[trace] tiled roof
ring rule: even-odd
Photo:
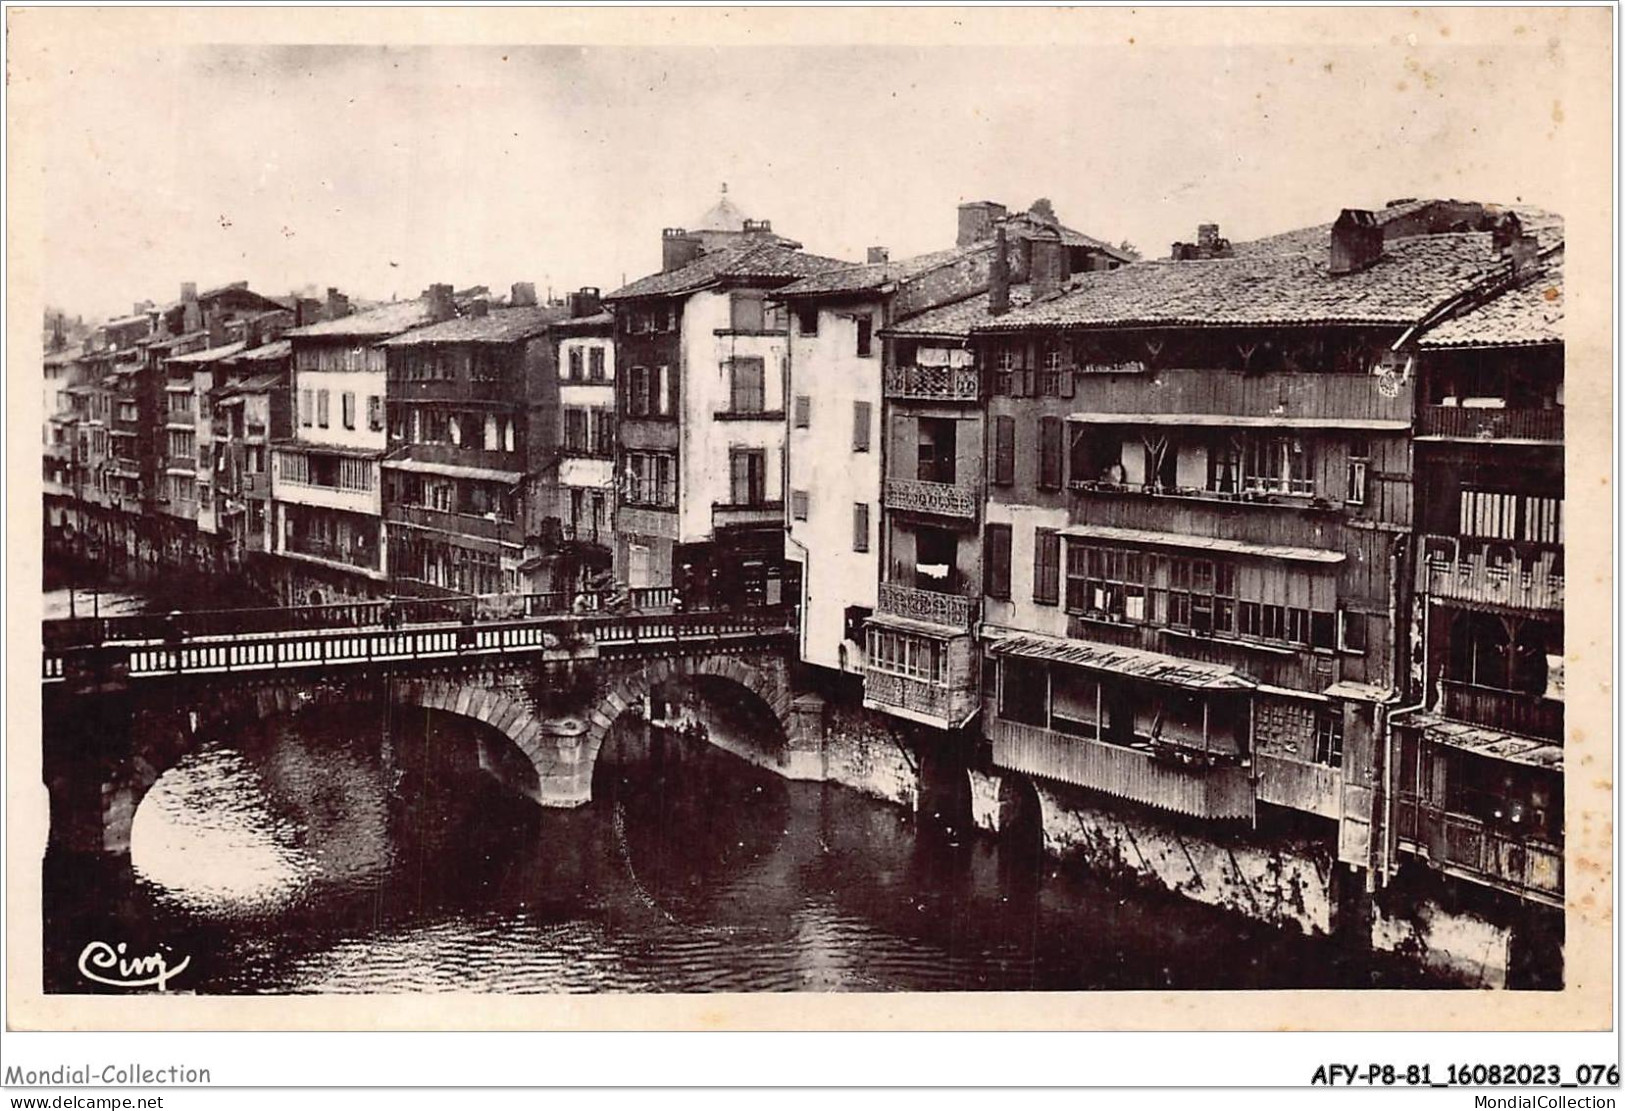
[[[257,393],[278,388],[287,384],[286,376],[278,373],[266,373],[252,376],[236,383],[229,384],[220,391],[221,398],[244,393]]]
[[[586,316],[571,318],[559,321],[554,327],[556,331],[565,333],[586,332],[612,328],[614,321],[614,315],[606,310]]]
[[[568,318],[568,308],[561,306],[526,306],[517,308],[492,308],[483,316],[466,315],[402,333],[384,341],[380,346],[391,347],[406,347],[445,343],[507,343],[521,340],[543,333],[553,324]]]
[[[991,250],[994,241],[988,240],[969,246],[952,248],[895,261],[849,266],[819,274],[792,283],[779,289],[776,296],[783,298],[861,292],[878,289],[888,284],[903,281],[959,259]]]
[[[1508,347],[1563,343],[1563,267],[1558,263],[1541,272],[1528,281],[1506,291],[1483,304],[1445,321],[1423,334],[1419,342],[1423,348]]]
[[[1086,247],[1104,253],[1121,262],[1133,261],[1133,257],[1119,248],[1061,224],[1051,223],[1035,216],[1030,212],[1018,212],[1011,215],[1006,222],[1006,227],[1020,235],[1021,231],[1011,225],[1026,224],[1035,229],[1042,227],[1049,227],[1058,231],[1063,244],[1069,247]]]
[[[289,358],[292,348],[291,342],[283,339],[241,352],[233,361],[237,363],[266,361]]]
[[[810,254],[765,242],[744,244],[705,253],[688,265],[672,271],[653,274],[628,284],[608,295],[604,300],[624,300],[642,297],[665,296],[693,292],[726,279],[774,279],[793,280],[838,269],[851,268],[852,263]]]
[[[981,293],[960,301],[928,310],[897,322],[887,328],[883,334],[902,338],[941,337],[968,338],[973,328],[1001,319],[987,313],[988,294]],[[1013,310],[1027,305],[1031,299],[1031,287],[1025,284],[1015,284],[1010,289],[1010,303]]]
[[[1237,256],[1263,254],[1316,253],[1329,251],[1332,224],[1328,222],[1233,244],[1233,251]],[[1542,250],[1562,241],[1564,234],[1563,217],[1531,206],[1514,205],[1501,207],[1518,215],[1525,231],[1535,235]],[[1438,202],[1431,200],[1413,200],[1375,210],[1377,223],[1388,223],[1423,210]]]
[[[1363,270],[1337,277],[1329,273],[1329,251],[1310,254],[1244,254],[1228,259],[1146,262],[1074,276],[1061,293],[982,324],[986,331],[1005,331],[1030,327],[1225,326],[1269,326],[1327,324],[1409,325],[1498,268],[1502,262],[1489,233],[1450,233],[1390,241],[1382,258]]]
[[[176,336],[153,340],[149,346],[149,350],[156,351],[166,350],[184,343],[207,338],[207,332],[198,331]]]
[[[324,321],[291,330],[284,334],[289,337],[310,338],[352,338],[375,339],[389,337],[425,325],[429,319],[429,304],[422,297],[386,304],[376,308],[332,320]]]
[[[242,341],[206,349],[174,357],[167,360],[168,364],[205,364],[225,359],[242,352],[246,346]]]

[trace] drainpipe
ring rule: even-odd
[[[1391,786],[1394,751],[1393,717],[1425,707],[1428,670],[1428,639],[1426,629],[1426,611],[1424,607],[1424,627],[1422,632],[1423,666],[1422,688],[1415,704],[1395,705],[1401,697],[1396,675],[1391,677],[1389,695],[1374,707],[1374,729],[1381,729],[1383,758],[1379,786],[1383,818],[1383,833],[1380,846],[1374,846],[1367,881],[1368,893],[1386,885],[1394,854],[1394,791]],[[1401,564],[1400,553],[1407,534],[1395,535],[1390,551],[1389,616],[1391,631],[1398,629]],[[1410,636],[1405,637],[1405,659],[1407,668]]]

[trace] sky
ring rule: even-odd
[[[947,47],[132,46],[52,73],[43,182],[51,204],[42,277],[47,302],[94,318],[128,311],[135,300],[174,300],[184,280],[208,287],[244,278],[266,294],[333,285],[358,298],[411,297],[435,281],[505,290],[520,279],[557,292],[593,284],[607,290],[659,268],[661,228],[692,223],[715,202],[722,182],[741,209],[820,253],[862,261],[866,246],[887,245],[894,258],[952,245],[959,202],[990,198],[1018,208],[1046,196],[1067,225],[1157,257],[1209,220],[1234,241],[1333,219],[1343,206],[1372,207],[1396,197],[1449,196],[1563,209],[1568,149],[1562,141],[1564,57],[1558,41],[1526,34],[1487,46],[1445,32],[1361,45],[1270,44],[1185,46]]]

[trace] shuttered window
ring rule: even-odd
[[[794,409],[794,422],[796,428],[810,428],[811,397],[806,395],[800,395],[795,398]]]
[[[1011,547],[1012,531],[1010,525],[990,524],[985,527],[984,542],[985,592],[988,596],[998,599],[1008,600],[1010,596],[1011,572]]]
[[[1038,468],[1038,486],[1042,489],[1057,490],[1063,485],[1063,421],[1058,417],[1047,416],[1039,418]]]
[[[736,413],[759,413],[765,410],[765,361],[759,357],[738,357],[729,361],[731,385],[731,410]]]
[[[1056,605],[1059,599],[1061,537],[1058,532],[1052,529],[1039,528],[1034,531],[1034,573],[1033,600],[1039,604]]]
[[[994,436],[993,483],[1000,485],[1009,485],[1014,482],[1015,462],[1015,422],[1013,417],[1007,416],[994,417]]]
[[[809,507],[809,494],[803,490],[796,490],[791,492],[791,509],[793,519],[804,521],[808,519]]]
[[[854,527],[853,548],[854,552],[865,553],[869,551],[870,519],[869,505],[865,503],[854,503],[853,523]]]
[[[854,452],[866,452],[870,451],[872,415],[870,403],[865,401],[855,401],[854,406],[853,445]]]

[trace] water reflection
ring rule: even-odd
[[[1174,899],[1112,888],[1016,847],[977,837],[943,838],[899,810],[839,788],[785,781],[703,743],[669,738],[624,721],[600,753],[591,805],[575,811],[544,810],[482,769],[480,746],[507,743],[478,724],[434,711],[366,708],[278,718],[202,746],[163,776],[137,812],[130,870],[123,879],[83,860],[47,860],[48,988],[81,992],[71,959],[89,939],[160,940],[195,958],[180,989],[210,992],[324,992],[849,991],[1386,985],[1414,983],[1415,974]]]

